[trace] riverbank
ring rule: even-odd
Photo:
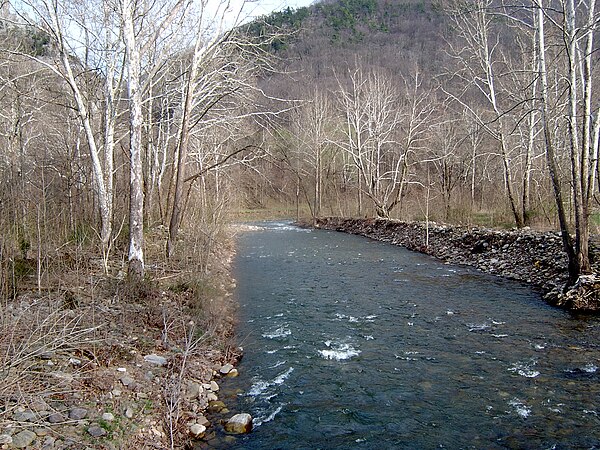
[[[207,267],[198,268],[185,252],[169,262],[163,258],[164,231],[157,230],[147,235],[147,281],[133,285],[126,280],[124,262],[118,258],[110,258],[108,274],[104,272],[103,261],[91,252],[87,253],[75,248],[64,247],[53,262],[57,277],[54,284],[38,290],[32,275],[21,278],[14,298],[5,301],[0,315],[0,348],[3,365],[0,375],[3,408],[0,412],[0,448],[33,448],[51,450],[94,448],[99,449],[138,448],[184,448],[197,438],[209,444],[219,424],[210,424],[207,418],[211,404],[218,401],[220,379],[238,374],[231,366],[242,356],[234,338],[236,303],[232,300],[235,281],[230,274],[234,248],[231,237],[221,242],[214,248]]]
[[[514,230],[496,230],[484,228],[444,225],[434,223],[408,222],[378,219],[358,219],[332,217],[317,219],[316,228],[340,231],[364,236],[428,254],[449,263],[467,265],[488,273],[530,284],[541,289],[548,302],[571,309],[584,310],[598,310],[600,305],[598,291],[600,287],[595,278],[581,281],[586,285],[584,296],[571,293],[561,293],[567,280],[567,260],[562,248],[561,236],[556,232],[538,232],[530,229]],[[312,226],[305,222],[304,226]]]

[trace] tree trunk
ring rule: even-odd
[[[127,56],[128,86],[130,117],[130,186],[129,249],[129,264],[128,275],[130,279],[140,281],[144,276],[144,262],[143,249],[144,243],[143,220],[144,202],[142,161],[141,157],[142,145],[142,127],[143,123],[142,100],[140,78],[141,67],[139,50],[136,40],[133,18],[135,6],[133,0],[123,0],[123,6],[124,38]]]
[[[537,21],[539,64],[539,72],[541,84],[541,104],[542,122],[545,141],[546,159],[553,188],[556,206],[560,225],[563,247],[568,259],[568,268],[569,276],[568,285],[573,285],[577,280],[579,276],[579,268],[569,232],[567,219],[562,196],[561,184],[558,173],[558,167],[548,120],[548,90],[547,73],[545,53],[544,16],[541,0],[538,0]]]

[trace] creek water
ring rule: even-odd
[[[364,238],[335,232],[300,229],[283,222],[260,223],[262,229],[241,234],[235,268],[240,306],[238,334],[244,353],[239,377],[224,381],[222,391],[230,411],[249,412],[254,418],[254,432],[225,442],[222,447],[250,449],[525,448],[600,448],[600,317],[575,315],[546,305],[536,291],[527,286],[489,276],[468,268],[446,265],[428,256]]]

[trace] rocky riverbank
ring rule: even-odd
[[[562,248],[561,238],[558,232],[539,232],[528,229],[516,230],[495,230],[483,228],[443,225],[434,223],[406,222],[392,220],[337,218],[318,218],[315,227],[324,229],[340,231],[364,236],[428,254],[452,264],[461,264],[471,266],[488,273],[528,283],[540,288],[549,302],[572,309],[589,310],[597,310],[599,305],[598,296],[600,285],[593,275],[588,278],[582,277],[579,288],[585,289],[584,295],[576,295],[572,292],[562,293],[567,277],[567,260]]]
[[[102,262],[88,255],[73,262],[71,253],[63,256],[61,275],[60,286],[39,292],[23,278],[15,298],[7,300],[0,310],[0,348],[3,366],[0,370],[0,448],[26,448],[50,450],[74,449],[179,448],[210,448],[212,440],[220,440],[228,418],[239,413],[223,411],[219,400],[220,380],[238,374],[233,365],[242,355],[233,338],[235,303],[231,294],[236,285],[229,268],[235,251],[232,242],[220,244],[206,274],[201,276],[193,268],[177,262],[149,267],[152,280],[133,285],[119,275],[119,266],[110,271],[118,276],[107,276],[102,269]],[[210,423],[212,411],[218,409],[225,422]],[[156,238],[157,246],[164,241]]]

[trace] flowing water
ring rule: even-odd
[[[224,381],[224,394],[230,410],[249,413],[255,418],[253,433],[228,442],[227,448],[261,449],[524,448],[600,448],[600,317],[578,317],[544,304],[539,293],[526,286],[489,276],[468,268],[446,265],[432,258],[391,245],[341,233],[299,229],[280,221],[240,236],[236,270],[240,305],[238,334],[245,351],[238,378]]]

